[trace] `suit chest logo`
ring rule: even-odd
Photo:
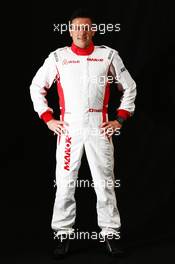
[[[64,59],[62,63],[63,65],[74,64],[80,63],[80,61],[78,60],[70,60]]]
[[[68,171],[70,170],[70,158],[71,154],[70,156],[71,152],[71,142],[72,138],[71,137],[67,135],[65,141],[65,146],[64,161],[64,169]]]
[[[69,60],[65,59],[62,61],[62,65],[75,64],[79,64],[80,62],[80,60]],[[88,56],[87,61],[90,62],[102,62],[105,60],[102,58],[89,58]]]

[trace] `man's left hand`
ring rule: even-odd
[[[106,133],[105,134],[109,139],[115,132],[120,130],[122,126],[117,120],[115,120],[113,121],[103,122],[101,126],[100,127],[102,131],[102,133]]]

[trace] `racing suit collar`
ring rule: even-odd
[[[92,41],[91,41],[90,45],[86,48],[81,48],[77,46],[73,43],[72,42],[71,49],[75,54],[80,55],[89,55],[93,52],[94,48],[94,45]]]

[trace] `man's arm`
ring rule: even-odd
[[[38,71],[32,81],[32,83],[30,87],[30,92],[32,101],[34,106],[34,110],[38,113],[39,117],[47,124],[48,128],[56,134],[59,135],[65,129],[64,125],[68,125],[67,123],[61,120],[58,120],[54,119],[53,114],[53,109],[48,106],[48,103],[46,98],[47,92],[50,88],[54,80],[58,74],[58,72],[55,59],[53,53],[51,53],[47,59],[45,61],[43,65]]]
[[[30,87],[30,93],[34,108],[34,109],[38,114],[41,119],[46,123],[51,120],[53,119],[53,109],[48,106],[48,103],[46,97],[48,89],[50,88],[57,74],[57,70],[56,66],[55,59],[52,53],[51,53],[47,59],[45,61],[43,65],[37,72],[32,81],[32,83]]]
[[[116,111],[117,111],[117,119],[121,124],[127,119],[131,116],[133,115],[135,109],[135,105],[134,103],[136,95],[136,84],[127,70],[124,65],[122,60],[119,55],[117,51],[115,51],[111,62],[110,71],[121,87],[123,94],[120,101],[121,101],[120,105]]]

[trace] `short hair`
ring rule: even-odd
[[[83,8],[79,8],[75,10],[72,14],[70,18],[70,22],[71,24],[73,20],[77,18],[89,18],[93,24],[94,22],[94,16],[92,12],[87,9]]]

